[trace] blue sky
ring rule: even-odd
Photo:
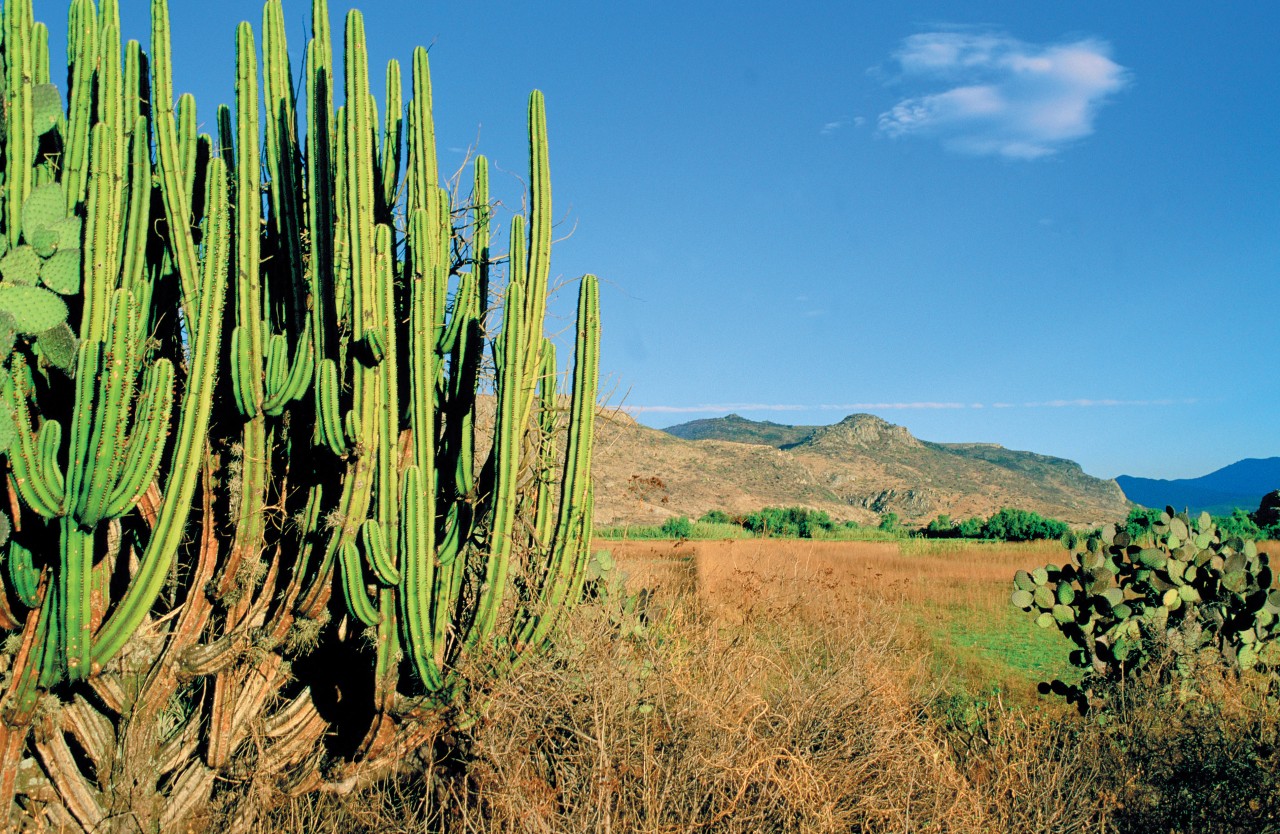
[[[430,43],[441,166],[452,170],[476,142],[496,167],[493,190],[511,206],[520,204],[525,98],[534,86],[546,92],[556,213],[562,217],[552,271],[568,280],[588,271],[601,275],[605,328],[602,365],[611,399],[654,427],[731,412],[786,423],[825,423],[868,410],[934,441],[987,441],[1075,459],[1095,475],[1196,476],[1243,457],[1280,456],[1277,312],[1280,292],[1280,54],[1274,49],[1280,6],[1272,2],[986,3],[704,2],[597,3],[364,3],[374,65]],[[230,101],[235,21],[260,22],[260,3],[182,3],[172,9],[178,90],[195,92],[207,125],[218,102]],[[291,49],[301,52],[309,24],[309,3],[285,2]],[[125,1],[125,35],[147,41],[146,3]],[[37,16],[60,32],[64,5],[37,3]],[[573,293],[564,290],[551,329],[567,327]],[[335,32],[348,5],[332,4]]]

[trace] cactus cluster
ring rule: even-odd
[[[1070,537],[1071,557],[1069,563],[1016,572],[1011,602],[1034,617],[1041,628],[1057,628],[1077,647],[1069,654],[1072,664],[1086,671],[1086,681],[1118,681],[1169,651],[1175,657],[1169,671],[1186,687],[1194,683],[1187,678],[1197,664],[1211,662],[1274,675],[1280,672],[1280,591],[1272,587],[1273,575],[1267,554],[1259,551],[1254,542],[1222,535],[1206,512],[1194,519],[1169,507],[1143,534],[1135,536],[1110,524],[1086,537]],[[1055,683],[1051,688],[1087,706],[1086,689]]]
[[[529,97],[529,216],[511,218],[506,255],[493,253],[487,160],[476,157],[470,195],[449,192],[437,171],[427,52],[414,50],[406,104],[399,63],[387,65],[382,118],[371,87],[362,17],[354,10],[345,17],[342,78],[336,78],[326,0],[314,0],[304,70],[291,68],[281,0],[267,0],[259,34],[246,22],[234,32],[235,102],[216,110],[214,134],[201,133],[194,99],[174,96],[167,2],[153,0],[150,50],[122,40],[116,0],[73,0],[69,15],[67,103],[49,81],[47,31],[32,19],[31,0],[8,0],[3,8],[4,112],[0,205],[0,450],[7,468],[0,626],[20,637],[0,662],[9,684],[0,698],[0,813],[51,795],[50,822],[102,831],[126,816],[147,828],[177,825],[211,796],[223,775],[250,773],[300,792],[328,780],[383,775],[465,710],[466,668],[501,676],[547,645],[586,582],[591,509],[590,467],[598,370],[599,318],[596,279],[581,279],[570,392],[560,392],[555,351],[543,332],[550,268],[551,204],[545,107],[540,92]],[[506,284],[498,294],[490,275],[505,264]]]

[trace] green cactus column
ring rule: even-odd
[[[370,85],[363,18],[351,11],[344,22],[342,108],[333,108],[334,61],[326,0],[314,0],[306,62],[295,92],[281,0],[267,0],[258,43],[248,22],[234,31],[235,103],[210,111],[215,138],[202,133],[194,98],[175,92],[167,2],[152,0],[150,52],[123,38],[116,1],[70,0],[66,106],[50,75],[47,33],[25,0],[3,4],[0,152],[0,454],[9,467],[14,516],[0,516],[0,629],[22,631],[22,645],[0,703],[0,806],[22,791],[11,775],[31,766],[50,803],[86,830],[100,830],[126,800],[142,829],[176,828],[237,765],[299,784],[314,784],[343,768],[320,774],[316,744],[361,760],[349,767],[383,772],[452,717],[467,674],[500,674],[547,643],[581,593],[591,509],[590,463],[599,357],[598,287],[594,276],[582,278],[567,427],[553,348],[545,333],[552,222],[547,131],[542,94],[529,97],[529,215],[508,218],[490,196],[490,162],[477,156],[467,195],[453,194],[438,172],[427,52],[413,51],[406,103],[399,62],[387,63],[382,115]],[[53,687],[62,705],[31,735],[38,705]],[[510,222],[507,257],[489,251],[500,222]],[[567,430],[563,463],[554,434]]]

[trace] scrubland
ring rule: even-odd
[[[471,728],[440,740],[428,771],[345,796],[311,795],[284,806],[260,824],[262,832],[1019,832],[1280,831],[1280,756],[1276,755],[1280,710],[1250,683],[1210,670],[1189,702],[1174,703],[1146,680],[1113,695],[1109,715],[1082,717],[1034,689],[1037,681],[1068,674],[1065,643],[1054,631],[1038,629],[1007,602],[1013,571],[1063,558],[1058,545],[977,545],[952,542],[823,542],[744,540],[717,542],[609,542],[620,570],[592,601],[579,607],[557,649],[501,682],[475,704],[479,718]]]

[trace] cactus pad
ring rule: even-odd
[[[1030,575],[1020,571],[1014,576],[1012,603],[1031,615],[1042,629],[1056,626],[1076,646],[1070,662],[1086,670],[1085,681],[1117,681],[1151,661],[1166,638],[1175,659],[1160,676],[1188,691],[1196,684],[1188,676],[1204,654],[1211,651],[1242,672],[1252,670],[1270,675],[1272,687],[1280,680],[1280,590],[1272,589],[1273,573],[1268,557],[1254,542],[1237,537],[1226,538],[1207,514],[1195,519],[1169,509],[1143,531],[1131,533],[1109,527],[1069,546],[1072,561],[1058,569],[1051,565]],[[1067,698],[1081,698],[1086,684],[1066,690]]]
[[[12,315],[6,312],[0,311],[0,360],[7,356],[13,349],[17,333],[15,320]]]
[[[41,282],[50,289],[62,295],[71,295],[79,292],[81,287],[81,250],[77,248],[58,249],[43,265],[40,272]]]
[[[30,240],[32,247],[41,258],[48,258],[57,251],[59,244],[59,235],[56,229],[51,227],[45,227],[34,232]]]
[[[49,329],[66,320],[68,313],[67,305],[54,293],[39,287],[2,283],[0,287],[0,311],[9,313],[14,319],[16,330],[23,333],[38,333]]]
[[[56,86],[52,84],[37,84],[32,91],[33,120],[36,136],[42,135],[55,127],[62,112],[62,103],[61,96]]]
[[[68,216],[53,227],[58,235],[58,248],[79,248],[81,243],[82,221],[78,216]]]
[[[26,245],[21,245],[10,250],[0,261],[0,274],[5,282],[18,285],[34,286],[37,282],[41,266],[40,258],[33,247]]]
[[[74,373],[79,345],[79,340],[65,321],[60,323],[37,335],[37,345],[46,360],[52,365],[70,376]]]
[[[35,188],[23,204],[22,223],[23,236],[28,243],[34,243],[34,237],[39,230],[52,228],[66,218],[65,204],[66,200],[65,192],[61,184],[55,182]]]

